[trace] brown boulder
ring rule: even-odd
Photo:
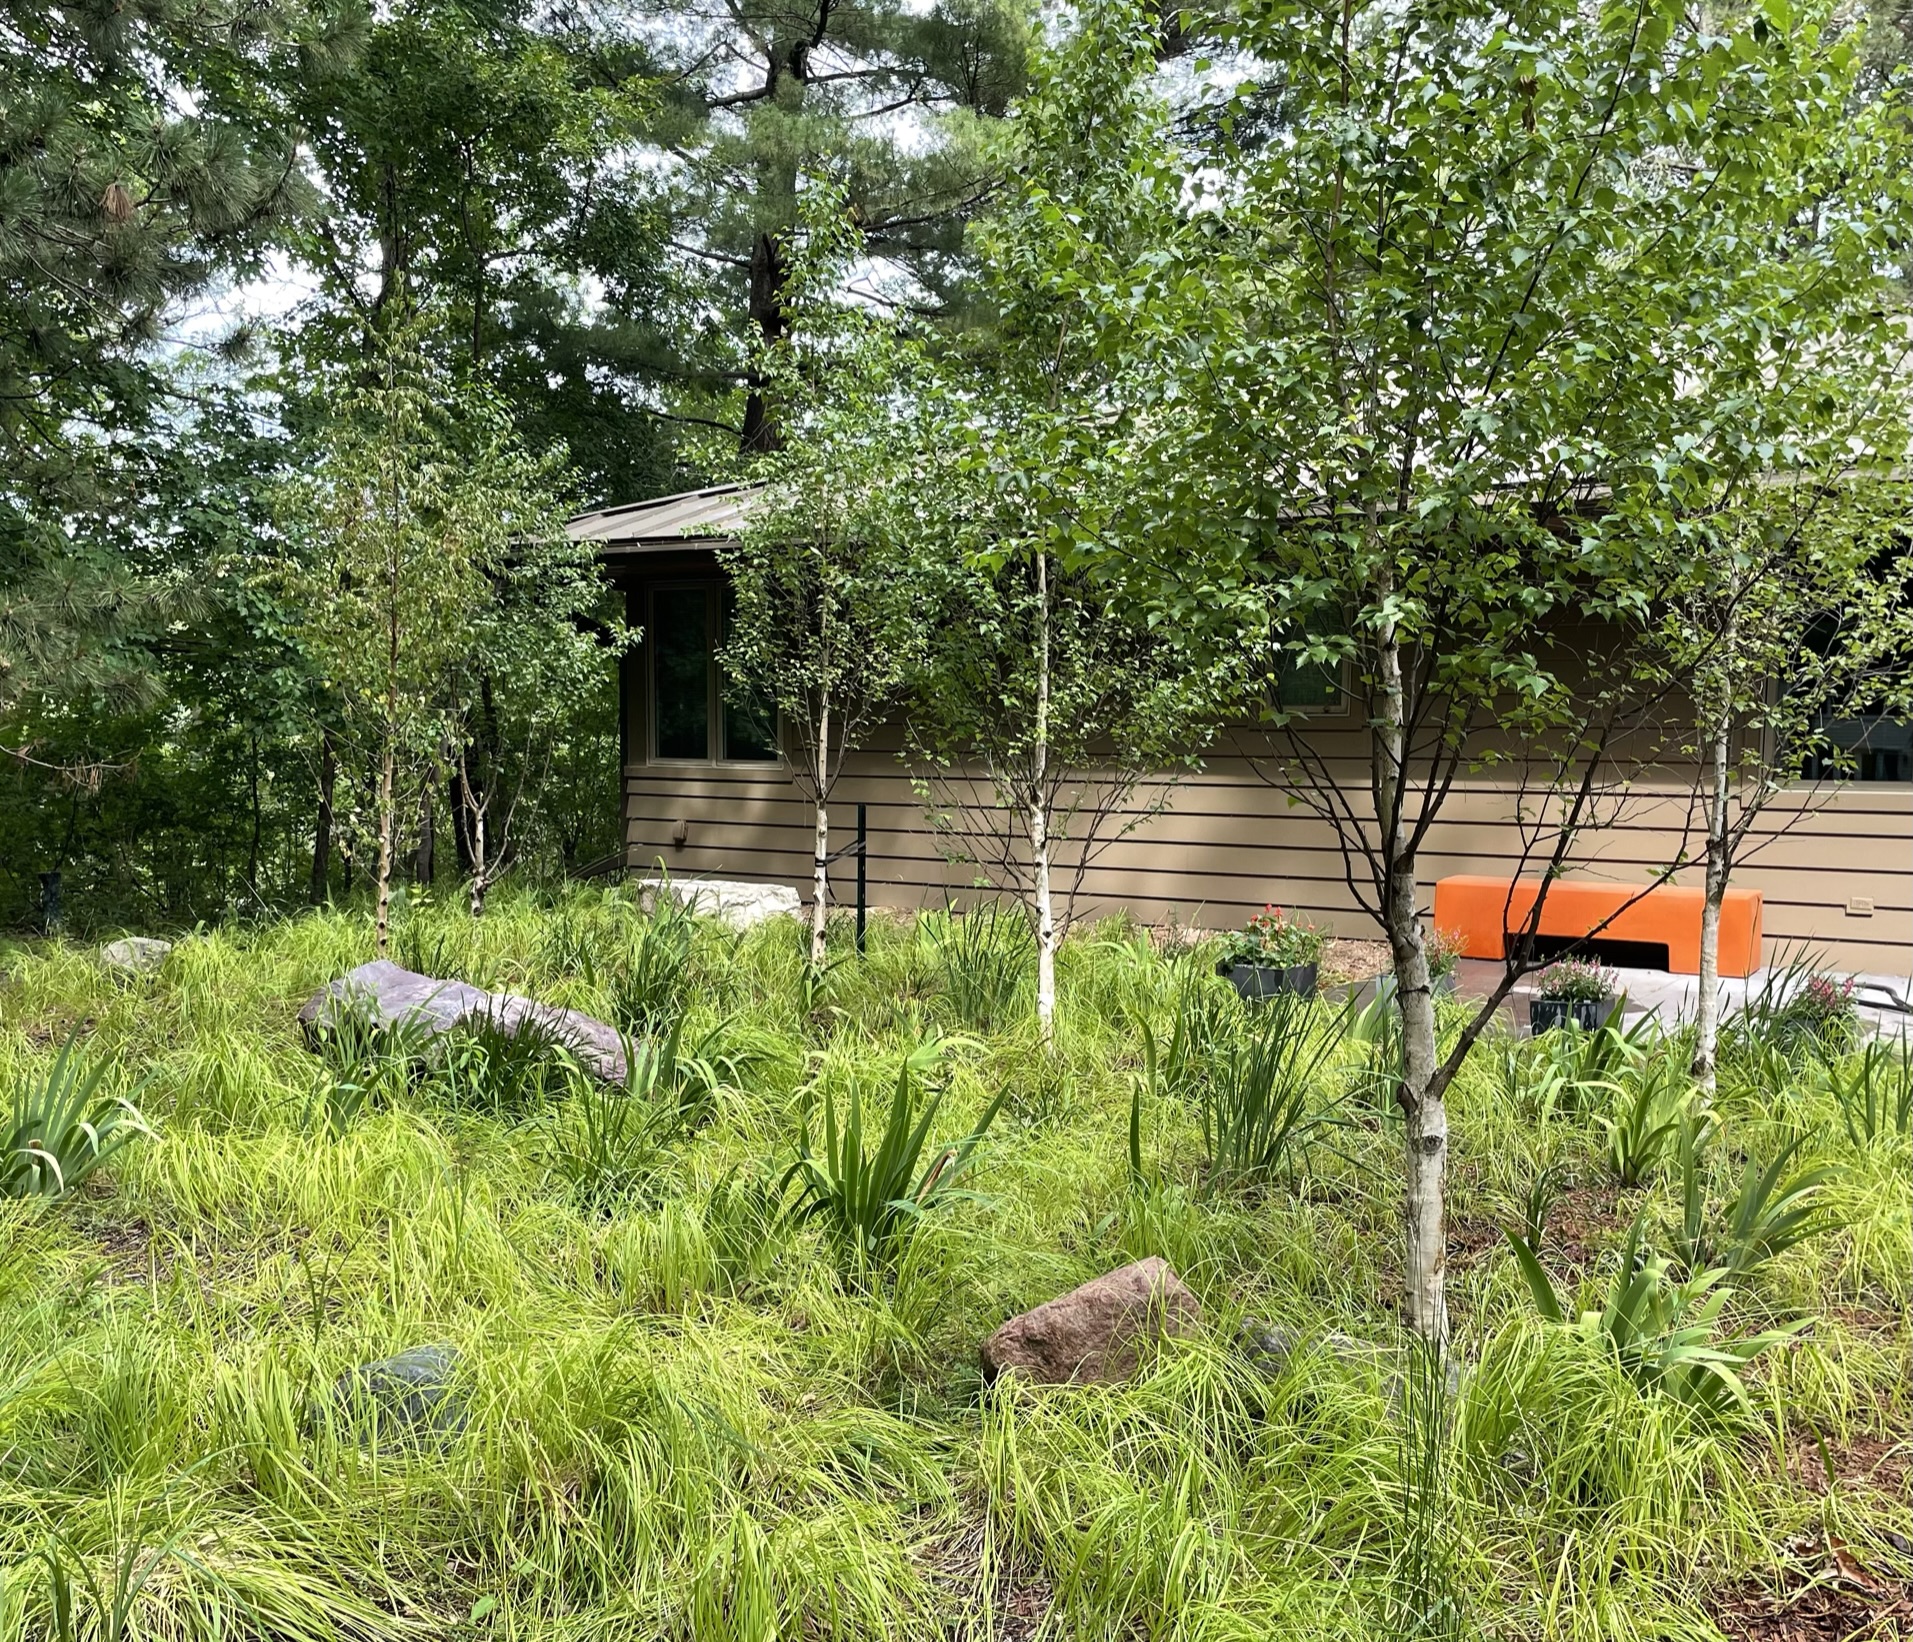
[[[1150,1257],[1111,1272],[1005,1322],[981,1347],[981,1362],[986,1381],[1013,1370],[1039,1383],[1104,1382],[1126,1378],[1137,1369],[1145,1348],[1165,1336],[1191,1333],[1200,1323],[1200,1304],[1161,1257]]]

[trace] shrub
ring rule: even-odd
[[[973,1155],[1004,1103],[999,1094],[969,1134],[940,1148],[928,1165],[920,1164],[941,1099],[933,1090],[919,1107],[914,1084],[933,1062],[941,1046],[930,1039],[901,1062],[883,1130],[874,1152],[866,1154],[861,1096],[853,1089],[841,1124],[835,1099],[825,1093],[822,1151],[813,1150],[807,1120],[798,1156],[780,1181],[779,1197],[796,1196],[788,1214],[793,1221],[821,1220],[854,1277],[888,1265],[900,1251],[920,1216],[955,1199]]]
[[[1721,1337],[1720,1319],[1733,1290],[1724,1283],[1730,1273],[1720,1269],[1703,1270],[1676,1283],[1664,1258],[1642,1249],[1642,1224],[1637,1220],[1631,1229],[1601,1310],[1584,1312],[1573,1322],[1532,1246],[1512,1231],[1505,1233],[1538,1310],[1551,1323],[1570,1328],[1613,1355],[1625,1373],[1643,1389],[1660,1392],[1699,1410],[1718,1413],[1730,1405],[1751,1406],[1741,1370],[1768,1350],[1794,1337],[1807,1325],[1805,1320],[1740,1338]]]
[[[71,1191],[119,1150],[150,1130],[129,1098],[103,1092],[110,1064],[100,1059],[87,1066],[76,1057],[77,1035],[70,1037],[43,1075],[20,1074],[12,1092],[6,1146],[0,1161],[0,1196],[57,1198]]]

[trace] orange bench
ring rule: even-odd
[[[1671,973],[1698,974],[1703,890],[1664,883],[1643,892],[1642,886],[1561,879],[1549,886],[1536,934],[1549,937],[1591,937],[1598,940],[1665,945]],[[1472,875],[1442,877],[1435,886],[1433,926],[1458,938],[1463,956],[1500,961],[1506,954],[1508,937],[1526,929],[1541,882]],[[1728,889],[1721,910],[1718,962],[1721,976],[1745,977],[1761,966],[1763,904],[1759,890]]]

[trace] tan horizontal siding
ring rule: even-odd
[[[1176,786],[1167,809],[1107,846],[1086,877],[1079,917],[1127,907],[1143,918],[1177,916],[1212,927],[1228,925],[1273,899],[1349,935],[1374,934],[1345,882],[1343,858],[1332,825],[1257,776],[1246,760],[1223,754]],[[1763,843],[1749,855],[1735,882],[1763,891],[1769,944],[1811,942],[1840,966],[1904,974],[1913,963],[1913,789],[1859,784],[1779,795],[1762,820]],[[634,765],[627,770],[627,845],[634,867],[662,858],[673,873],[769,879],[804,886],[810,875],[811,814],[785,777],[761,767]],[[870,895],[876,904],[917,904],[966,890],[977,869],[946,860],[905,771],[882,751],[854,757],[832,797],[834,848],[850,840],[857,802],[868,805]],[[1689,828],[1691,787],[1664,771],[1605,806],[1613,825],[1582,837],[1570,874],[1644,883],[1681,852],[1698,855],[1700,836]],[[1514,870],[1522,844],[1512,772],[1506,780],[1472,777],[1453,790],[1422,858],[1425,899],[1437,878],[1454,872]],[[837,894],[849,894],[855,864],[844,860],[832,870]],[[1872,917],[1849,916],[1845,904],[1857,896],[1874,901]],[[1351,756],[1346,775],[1359,796],[1367,766]],[[680,821],[689,824],[687,845],[674,849],[670,836]],[[1694,882],[1698,870],[1689,866],[1678,881]]]

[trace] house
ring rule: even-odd
[[[743,520],[752,492],[731,484],[579,515],[569,525],[575,538],[593,543],[644,639],[626,663],[620,692],[627,866],[808,886],[812,819],[780,761],[774,724],[725,700],[715,657],[727,606],[716,548]],[[1277,743],[1260,733],[1229,733],[1176,788],[1167,807],[1106,848],[1085,873],[1078,916],[1127,909],[1141,920],[1220,929],[1273,901],[1349,937],[1372,938],[1376,932],[1352,896],[1334,829],[1273,782]],[[1771,805],[1761,823],[1772,836],[1746,859],[1735,884],[1762,892],[1767,953],[1807,947],[1835,969],[1897,975],[1913,972],[1913,726],[1835,726],[1836,735],[1866,733],[1854,780],[1803,784]],[[948,860],[927,822],[895,736],[847,759],[832,805],[840,837],[860,804],[867,815],[870,901],[896,907],[939,903],[974,883],[975,868]],[[1424,853],[1424,883],[1453,874],[1514,873],[1521,853],[1513,777],[1499,770],[1460,780]],[[1688,830],[1691,786],[1670,781],[1662,789],[1639,783],[1616,824],[1580,840],[1572,877],[1642,884],[1698,836]],[[1312,714],[1310,739],[1329,762],[1365,769],[1368,740],[1346,705]],[[845,898],[853,865],[842,862],[835,892]],[[1678,882],[1698,882],[1697,869],[1684,869]]]

